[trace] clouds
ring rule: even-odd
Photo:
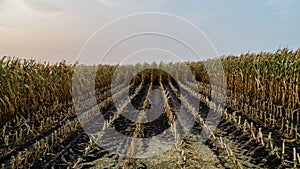
[[[4,0],[0,1],[0,7],[2,8],[0,11],[0,25],[8,25],[12,26],[17,24],[15,23],[18,22],[21,18],[20,16],[24,17],[28,14],[24,5],[23,1],[13,0]]]
[[[95,32],[98,28],[115,19],[126,15],[138,12],[147,12],[152,11],[170,13],[185,18],[201,28],[211,39],[220,51],[220,54],[224,54],[233,53],[237,54],[251,50],[255,52],[259,50],[277,49],[281,45],[287,45],[294,48],[299,44],[299,31],[300,23],[296,22],[300,19],[300,13],[298,9],[300,1],[294,0],[266,0],[246,1],[230,0],[226,1],[218,0],[192,0],[188,1],[166,0],[153,0],[149,1],[133,0],[0,0],[0,38],[6,41],[0,41],[0,46],[4,53],[8,55],[31,56],[39,56],[44,59],[49,60],[55,60],[62,59],[61,56],[77,56],[81,47],[91,34]]]
[[[282,6],[289,6],[297,2],[294,0],[283,0],[285,1],[281,0],[266,0],[267,5],[274,6],[272,5],[280,6],[284,7]]]
[[[111,8],[114,7],[115,7],[119,6],[123,3],[111,0],[96,0],[99,4],[104,6],[107,7]]]
[[[116,11],[128,10],[132,11],[147,10],[152,10],[156,11],[162,8],[167,4],[171,5],[170,4],[170,2],[177,2],[174,0],[153,0],[149,1],[133,0],[95,0],[102,6],[112,9]]]
[[[56,13],[61,11],[61,9],[56,5],[50,1],[48,0],[24,0],[25,4],[31,9],[37,12],[44,13]]]

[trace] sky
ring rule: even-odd
[[[286,47],[295,50],[300,47],[300,0],[225,0],[191,0],[187,1],[179,0],[153,0],[149,1],[141,0],[0,0],[0,56],[14,56],[24,58],[32,58],[39,61],[57,62],[61,60],[66,60],[73,63],[78,57],[82,48],[89,38],[101,27],[113,20],[131,14],[139,12],[162,12],[178,16],[187,20],[197,26],[210,40],[216,49],[219,56],[226,55],[237,55],[248,52],[253,53],[258,53],[262,51],[273,52],[279,48]]]

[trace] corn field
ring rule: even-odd
[[[300,110],[300,84],[299,80],[300,72],[300,49],[293,51],[286,49],[282,49],[273,53],[243,54],[239,57],[235,56],[222,57],[200,62],[172,63],[160,63],[129,65],[103,65],[93,66],[70,64],[62,62],[56,64],[38,63],[33,60],[26,60],[10,57],[3,57],[0,61],[0,77],[1,81],[0,92],[0,162],[1,168],[156,168],[300,168],[300,130],[299,126]],[[146,158],[134,158],[140,149],[155,151],[149,148],[152,142],[141,142],[138,138],[154,138],[159,133],[164,133],[166,129],[171,129],[167,139],[174,144],[166,143],[171,149],[157,156]],[[104,147],[112,147],[119,140],[109,135],[110,130],[115,130],[129,138],[124,144],[126,149],[116,146],[113,150],[129,155],[125,157],[107,151]],[[184,127],[174,122],[179,118],[193,118],[195,121],[190,131],[184,138],[180,140],[180,132]],[[209,63],[213,69],[215,62],[222,63],[226,81],[217,82],[221,75],[216,72],[210,77],[205,65]],[[142,123],[150,118],[148,109],[156,104],[163,107],[159,117],[152,122]],[[206,122],[209,112],[213,112],[216,119],[220,116],[220,121],[214,130]],[[128,112],[131,105],[135,106],[135,112],[138,123],[128,119],[119,112]],[[208,139],[204,143],[200,143],[201,132],[207,133]],[[91,136],[103,141],[99,146]],[[185,72],[189,71],[182,65],[187,65],[194,77]],[[118,82],[116,87],[111,85],[113,79]],[[160,69],[171,71],[174,77]],[[153,93],[161,100],[156,103]],[[72,81],[76,80],[78,85],[72,87]],[[104,122],[98,122],[99,117],[105,118]],[[80,104],[80,109],[75,108],[74,103]],[[85,132],[84,128],[89,128],[89,135]],[[137,73],[133,78],[127,75]],[[226,91],[221,87],[226,83]],[[116,107],[114,100],[120,101]],[[124,100],[129,93],[128,100]],[[180,115],[183,110],[184,116]],[[126,85],[129,79],[130,83]]]

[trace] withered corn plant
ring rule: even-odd
[[[12,120],[21,116],[27,117],[31,113],[35,112],[50,106],[57,102],[65,102],[71,98],[71,79],[73,66],[64,62],[53,65],[37,63],[33,60],[22,60],[10,57],[3,57],[0,61],[0,79],[1,83],[0,88],[0,109],[1,113],[0,126],[3,126],[5,122]]]

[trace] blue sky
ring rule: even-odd
[[[188,20],[200,28],[209,38],[213,42],[220,56],[232,54],[237,55],[247,52],[274,51],[280,47],[288,47],[292,49],[296,49],[300,47],[300,34],[299,30],[300,26],[300,1],[296,0],[228,0],[191,0],[187,1],[171,0],[153,0],[149,1],[133,0],[0,0],[0,55],[6,55],[43,60],[54,62],[64,59],[70,61],[74,61],[77,57],[81,48],[88,38],[100,27],[112,20],[126,15],[138,12],[161,12],[168,13],[182,17]]]

